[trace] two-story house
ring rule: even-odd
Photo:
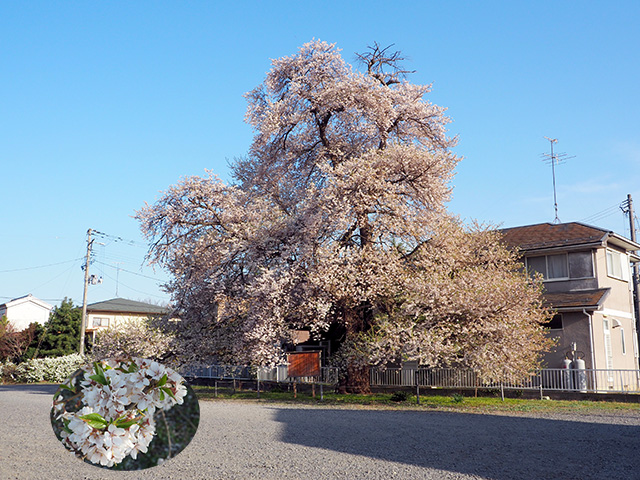
[[[126,326],[130,322],[137,322],[151,317],[162,316],[169,313],[169,309],[161,306],[120,298],[115,298],[110,300],[95,303],[87,305],[87,320],[86,331],[95,341],[95,335],[99,330],[109,328],[117,328]]]
[[[640,249],[640,245],[613,232],[577,222],[555,224],[547,223],[503,229],[504,240],[511,248],[518,248],[527,271],[540,273],[544,280],[544,302],[553,309],[555,315],[548,325],[551,336],[557,339],[556,349],[545,356],[546,368],[561,368],[564,358],[575,348],[585,361],[587,369],[638,369],[638,345],[631,273],[631,264],[640,260],[634,252]]]

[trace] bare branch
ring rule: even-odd
[[[410,73],[415,73],[415,71],[405,70],[400,65],[406,58],[402,56],[400,51],[390,52],[388,51],[394,45],[392,44],[382,49],[376,41],[373,46],[368,46],[369,51],[361,54],[356,52],[357,60],[366,66],[368,74],[379,81],[384,85],[388,86],[398,83]]]

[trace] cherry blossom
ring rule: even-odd
[[[80,370],[81,380],[77,388],[74,375],[60,389],[54,397],[53,409],[56,420],[62,421],[64,427],[61,433],[62,440],[66,447],[93,463],[108,467],[118,464],[129,455],[136,460],[138,453],[146,453],[155,433],[154,414],[157,408],[167,410],[178,404],[182,404],[187,393],[183,378],[174,371],[154,361],[132,358],[123,361],[110,359],[96,362]],[[73,404],[79,397],[83,406],[74,411]],[[65,395],[70,390],[73,394]]]
[[[171,293],[181,321],[165,325],[177,338],[176,354],[181,362],[225,362],[273,365],[283,360],[284,346],[293,342],[292,330],[309,330],[314,339],[328,339],[344,361],[345,388],[366,391],[368,387],[366,365],[415,360],[430,366],[461,365],[480,369],[486,377],[505,370],[522,372],[534,367],[546,345],[542,325],[547,313],[540,305],[540,286],[523,274],[513,254],[505,249],[491,227],[465,226],[445,209],[452,190],[450,183],[460,158],[451,151],[458,139],[448,136],[445,109],[427,100],[431,86],[409,84],[397,62],[400,57],[376,46],[360,56],[368,70],[360,73],[345,62],[335,46],[318,40],[305,44],[293,55],[273,60],[263,83],[247,94],[248,107],[245,119],[256,133],[247,156],[230,163],[232,183],[226,184],[210,171],[203,177],[187,177],[168,189],[154,205],[147,205],[136,214],[151,245],[148,259],[167,268],[172,276],[165,289]]]

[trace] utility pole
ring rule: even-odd
[[[636,329],[638,336],[639,344],[640,342],[640,312],[639,283],[639,271],[638,264],[634,262],[632,269],[633,298],[634,304],[634,312],[636,319]],[[629,217],[630,231],[630,237],[633,242],[636,242],[635,218],[631,193],[627,195],[626,206],[623,201],[622,209],[624,213],[628,213]],[[638,253],[637,251],[633,253]]]
[[[87,318],[86,319],[87,303],[87,294],[89,282],[89,265],[93,240],[91,239],[92,229],[88,229],[87,234],[87,249],[84,268],[84,282],[83,301],[81,323],[79,354],[83,356],[85,352],[85,337]]]

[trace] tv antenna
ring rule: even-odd
[[[560,164],[567,160],[576,156],[568,156],[564,153],[554,153],[554,144],[558,142],[558,139],[553,139],[545,136],[544,138],[550,142],[550,147],[551,153],[549,154],[546,153],[542,154],[543,159],[546,163],[550,163],[552,167],[553,186],[554,194],[554,199],[555,217],[553,223],[556,224],[561,222],[558,216],[558,211],[557,198],[556,187],[555,166]]]

